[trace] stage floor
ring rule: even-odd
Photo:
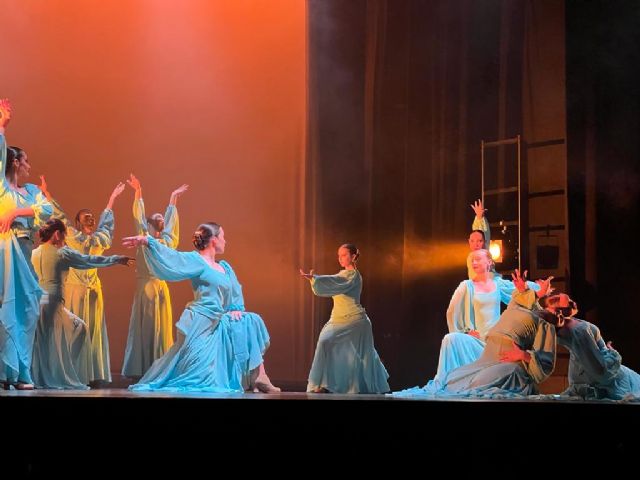
[[[382,395],[348,395],[287,392],[277,394],[149,393],[131,392],[125,389],[100,389],[84,391],[37,390],[29,391],[0,391],[0,410],[4,432],[2,438],[4,458],[11,458],[9,470],[19,476],[49,476],[53,472],[98,472],[121,476],[125,470],[147,478],[151,471],[166,479],[168,472],[177,472],[176,478],[184,478],[185,472],[214,475],[218,464],[241,454],[235,469],[253,471],[252,461],[285,468],[299,472],[293,461],[329,471],[345,460],[351,464],[340,468],[341,473],[388,472],[395,475],[413,474],[436,461],[451,466],[458,462],[482,465],[483,470],[511,465],[529,470],[530,462],[544,463],[544,472],[558,472],[551,462],[565,451],[573,463],[565,465],[570,472],[594,464],[608,465],[610,474],[634,463],[640,448],[640,403],[510,399],[445,399],[401,398]]]

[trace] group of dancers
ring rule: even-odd
[[[132,391],[280,392],[266,373],[263,360],[271,338],[260,315],[246,311],[241,285],[230,263],[217,258],[225,252],[225,230],[214,221],[200,224],[192,236],[193,252],[177,251],[179,228],[177,200],[189,188],[185,184],[172,192],[166,212],[146,216],[140,181],[132,174],[127,182],[134,192],[133,213],[137,235],[123,238],[123,246],[137,249],[135,259],[124,255],[102,255],[112,246],[114,225],[113,203],[126,187],[122,182],[115,187],[97,223],[91,210],[81,209],[72,221],[51,194],[43,176],[40,187],[22,182],[31,171],[27,155],[21,148],[7,146],[4,133],[12,114],[10,102],[0,99],[0,166],[5,172],[0,190],[0,265],[3,275],[0,285],[0,380],[5,388],[89,389],[111,381],[108,338],[98,268],[136,265],[136,283],[122,374],[137,381],[129,387]],[[490,232],[482,202],[471,205],[476,214],[469,239],[468,276],[456,289],[447,310],[448,334],[443,338],[436,375],[424,386],[392,393],[399,396],[520,396],[537,394],[537,385],[553,371],[557,342],[570,350],[569,389],[561,395],[615,399],[640,394],[640,375],[621,365],[620,355],[602,339],[596,326],[575,318],[578,306],[565,294],[551,295],[551,278],[529,283],[517,270],[508,281],[496,272],[487,246]],[[300,270],[315,295],[334,299],[331,317],[320,333],[308,380],[308,393],[389,393],[388,374],[375,348],[371,322],[360,302],[363,279],[356,265],[361,252],[349,242],[338,247],[338,262],[342,269],[337,275],[318,275]],[[176,282],[190,279],[195,299],[188,303],[176,323],[177,337],[172,338],[173,316],[167,281]],[[501,316],[500,302],[509,305]]]

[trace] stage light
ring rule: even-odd
[[[502,240],[491,240],[490,243],[489,251],[494,262],[498,263],[502,262],[503,258]]]

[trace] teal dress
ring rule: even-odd
[[[117,255],[104,257],[100,256],[84,255],[67,247],[58,248],[48,243],[44,243],[33,251],[32,262],[46,296],[41,309],[40,319],[36,330],[32,371],[35,384],[38,388],[61,389],[88,389],[87,384],[92,380],[91,345],[89,330],[85,321],[64,307],[63,287],[70,268],[85,269],[105,267],[117,264],[124,257]]]
[[[389,376],[375,348],[371,322],[359,301],[362,290],[362,278],[358,270],[343,270],[335,275],[314,275],[310,282],[314,294],[323,297],[332,297],[334,303],[330,318],[320,333],[308,380],[307,391],[311,392],[318,388],[324,388],[333,393],[385,393],[389,391],[387,380]]]
[[[152,363],[166,353],[173,344],[173,332],[172,309],[169,290],[166,282],[157,278],[150,273],[144,258],[143,247],[138,247],[136,254],[136,289],[130,315],[129,329],[123,364],[122,375],[130,377],[140,377],[148,370]],[[165,226],[158,241],[171,248],[177,248],[179,240],[179,219],[177,209],[174,205],[168,205],[164,216]],[[134,200],[133,213],[137,235],[148,235],[148,228],[143,199]]]
[[[17,383],[15,382],[32,383],[31,370],[34,336],[39,314],[39,303],[42,291],[13,229],[0,234],[0,273],[3,277],[0,281],[0,382]],[[0,216],[14,209],[24,207],[22,195],[12,190],[3,173],[0,183]],[[6,165],[6,143],[4,135],[0,133],[0,171],[4,173]],[[37,208],[30,204],[37,214]]]
[[[246,312],[241,287],[231,266],[225,261],[219,262],[225,272],[213,269],[198,252],[179,252],[167,247],[148,235],[148,245],[142,248],[150,273],[160,279],[170,281],[190,280],[194,294],[194,300],[188,303],[176,325],[178,335],[176,341],[166,354],[155,361],[138,383],[129,387],[133,391],[219,392],[242,392],[249,387],[250,372],[263,364],[263,355],[269,344],[269,335],[261,317],[254,313]],[[242,311],[241,319],[237,321],[232,319],[230,311]]]

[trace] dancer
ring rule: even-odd
[[[330,319],[324,326],[320,334],[309,376],[307,392],[320,393],[384,393],[390,390],[387,381],[389,376],[375,349],[371,322],[359,301],[362,290],[362,276],[355,266],[360,254],[355,245],[347,243],[338,248],[338,262],[343,269],[336,275],[314,275],[312,270],[308,273],[300,270],[301,276],[310,280],[313,294],[323,297],[332,297],[334,304]]]
[[[35,383],[38,388],[65,389],[88,389],[87,385],[90,381],[91,361],[91,341],[86,323],[64,307],[63,286],[70,267],[77,269],[84,269],[106,267],[118,264],[125,265],[132,265],[133,259],[121,255],[107,256],[95,256],[82,254],[65,246],[66,227],[60,219],[51,219],[39,231],[41,245],[33,251],[32,262],[43,289],[47,294],[47,301],[43,303],[39,322],[36,331],[32,370]]]
[[[169,290],[166,282],[151,275],[144,260],[143,247],[136,250],[136,286],[129,325],[129,330],[125,352],[122,374],[128,377],[139,378],[146,372],[153,362],[166,353],[173,343],[173,333],[172,310]],[[127,181],[135,192],[133,210],[136,231],[138,235],[150,235],[169,248],[177,249],[179,239],[179,219],[176,205],[179,196],[188,189],[188,185],[183,185],[172,192],[165,214],[156,213],[146,218],[141,183],[132,173]]]
[[[280,389],[272,385],[264,369],[263,356],[269,344],[269,335],[262,319],[255,313],[246,312],[241,287],[231,266],[225,261],[217,261],[215,256],[224,253],[226,244],[223,227],[212,222],[201,224],[194,233],[193,241],[196,251],[182,252],[171,250],[150,235],[124,238],[123,245],[130,247],[142,246],[144,257],[151,274],[161,279],[171,281],[190,280],[194,291],[194,300],[188,304],[176,325],[178,335],[176,341],[166,354],[155,362],[138,383],[129,387],[133,391],[152,391],[157,390],[180,391],[238,392],[245,390],[276,394]]]
[[[65,284],[64,296],[67,308],[86,322],[89,328],[91,340],[92,362],[92,371],[90,375],[95,387],[104,382],[111,382],[109,347],[106,323],[104,313],[104,303],[101,283],[96,269],[79,270],[71,268]],[[111,247],[114,224],[113,204],[116,198],[121,194],[125,187],[124,183],[119,183],[114,189],[96,227],[95,219],[92,212],[87,209],[81,209],[75,216],[75,226],[70,225],[68,218],[58,203],[52,197],[44,178],[42,177],[41,189],[54,207],[54,216],[61,219],[67,227],[66,243],[71,248],[85,255],[101,255]]]
[[[4,175],[0,184],[0,273],[2,277],[0,281],[0,382],[6,390],[12,385],[18,389],[34,389],[31,374],[31,368],[35,330],[39,314],[39,303],[42,292],[11,226],[16,218],[22,216],[32,216],[36,213],[31,206],[24,206],[22,195],[11,188]],[[0,171],[6,171],[7,152],[5,136],[5,129],[11,118],[12,112],[10,102],[6,99],[0,99]]]

